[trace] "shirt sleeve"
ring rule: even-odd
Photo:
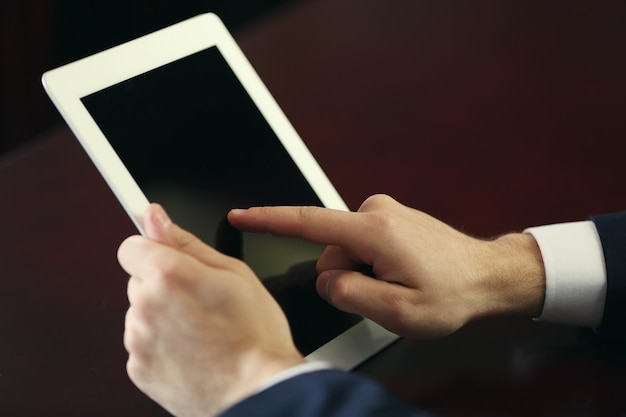
[[[300,375],[321,370],[333,369],[333,366],[329,363],[321,361],[309,361],[289,368],[275,375],[269,379],[264,381],[264,383],[259,387],[258,392],[266,390],[269,388],[282,382]]]
[[[601,325],[605,302],[607,281],[602,245],[596,227],[592,221],[582,221],[580,222],[565,223],[529,228],[524,231],[533,236],[537,242],[543,259],[546,276],[546,294],[543,310],[537,320],[562,324],[596,327]]]

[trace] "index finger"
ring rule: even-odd
[[[243,231],[268,233],[281,236],[298,237],[316,243],[328,245],[342,245],[349,240],[349,236],[354,230],[358,230],[358,220],[355,213],[313,206],[277,206],[275,207],[255,207],[247,209],[234,209],[228,215],[228,220],[233,226]]]

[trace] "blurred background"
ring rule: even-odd
[[[488,237],[534,225],[584,219],[589,215],[625,209],[626,92],[626,2],[575,0],[327,0],[175,1],[3,0],[0,4],[0,280],[0,416],[73,416],[149,416],[166,415],[133,388],[124,371],[126,354],[121,343],[127,278],[114,259],[120,240],[137,232],[44,93],[39,77],[45,71],[203,12],[214,11],[223,19],[248,58],[350,208],[355,210],[367,195],[385,192],[470,234]],[[402,341],[359,369],[383,381],[407,401],[449,416],[624,416],[625,412],[626,361],[607,361],[599,355],[593,340],[574,328],[505,320],[477,324],[440,341]]]
[[[622,155],[626,152],[626,24],[626,2],[615,0],[590,3],[584,0],[542,2],[521,0],[433,1],[394,0],[383,3],[375,0],[206,0],[155,1],[5,0],[0,6],[0,156],[65,125],[44,92],[39,77],[45,71],[209,10],[217,13],[228,26],[240,46],[352,210],[370,194],[384,192],[413,207],[417,207],[474,234],[491,235],[533,224],[580,219],[595,213],[623,209]],[[463,200],[472,203],[459,209]]]
[[[61,0],[3,0],[0,5],[0,129],[0,155],[29,141],[63,122],[41,87],[40,78],[45,71],[145,34],[203,12],[215,11],[233,32],[267,14],[290,5],[299,0],[253,0],[239,1],[217,0],[179,0],[175,2],[164,0],[109,0],[105,1]]]

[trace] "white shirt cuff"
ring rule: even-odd
[[[565,223],[529,228],[524,232],[531,234],[536,240],[543,258],[546,276],[546,292],[543,310],[537,320],[556,323],[594,327],[599,326],[602,319],[606,292],[606,271],[601,242],[594,224],[590,220],[581,222]]]
[[[310,362],[305,362],[282,371],[265,381],[259,388],[257,392],[263,391],[282,382],[300,375],[321,370],[330,369],[335,369],[332,365],[326,362],[318,361],[312,361]]]

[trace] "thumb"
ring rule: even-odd
[[[356,271],[338,270],[329,270],[321,273],[317,279],[316,286],[319,295],[340,310],[366,317],[378,323],[389,330],[396,333],[402,333],[400,316],[402,311],[408,306],[411,298],[411,290],[400,285],[376,279]]]
[[[143,216],[143,227],[147,237],[152,240],[165,245],[172,246],[170,239],[169,234],[167,229],[172,225],[172,222],[168,215],[163,208],[163,207],[158,204],[152,203],[146,210]]]
[[[194,235],[173,223],[163,207],[156,203],[152,203],[145,212],[143,218],[143,225],[146,236],[150,239],[167,246],[171,247],[189,255],[207,264],[215,266],[221,265],[225,256],[204,243]]]

